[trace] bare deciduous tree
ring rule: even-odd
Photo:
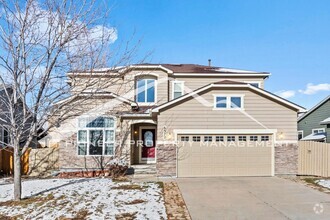
[[[92,96],[94,92],[115,82],[104,80],[95,76],[95,69],[107,66],[114,66],[127,65],[135,52],[136,46],[129,50],[125,45],[122,53],[113,51],[111,46],[117,37],[116,29],[109,26],[107,5],[103,2],[97,4],[93,1],[83,0],[84,1],[64,0],[57,1],[49,0],[29,0],[25,1],[13,0],[0,0],[0,25],[0,84],[6,85],[4,89],[4,95],[0,97],[0,101],[7,111],[0,113],[0,118],[5,128],[9,133],[10,139],[8,144],[14,151],[14,200],[21,200],[21,157],[29,146],[33,144],[37,136],[47,133],[48,130],[77,113],[74,107],[79,107],[85,98],[81,98],[72,105],[65,105],[66,102],[59,101],[69,97],[74,98],[85,92]],[[76,69],[87,74],[85,80],[79,89],[72,92],[70,86],[66,81],[66,73],[77,74]],[[75,84],[75,77],[71,77],[71,83]]]

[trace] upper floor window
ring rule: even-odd
[[[215,109],[243,109],[243,95],[215,95],[214,106]]]
[[[86,117],[78,119],[78,132],[77,136],[78,150],[78,155],[114,155],[115,133],[115,122],[114,118],[110,117],[97,117],[95,118]]]
[[[183,95],[184,93],[184,82],[182,81],[172,81],[172,85],[173,95],[172,94],[173,99],[175,99]]]
[[[139,103],[155,103],[156,97],[156,80],[154,79],[138,79],[136,83],[136,101]]]
[[[312,133],[314,134],[325,133],[325,128],[319,128],[315,129],[312,129]]]

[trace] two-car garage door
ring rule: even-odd
[[[178,140],[177,171],[177,177],[200,177],[223,176],[273,176],[273,137],[269,134],[253,134],[249,135],[245,134],[225,135],[219,134],[215,135],[195,134],[178,134]]]

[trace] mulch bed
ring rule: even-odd
[[[176,182],[164,182],[164,195],[166,211],[169,220],[176,219],[184,219],[191,220],[191,218],[188,210],[184,200],[178,186]]]

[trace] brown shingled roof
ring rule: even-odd
[[[162,66],[168,69],[169,69],[175,73],[262,73],[260,74],[265,73],[267,72],[261,72],[251,71],[236,69],[227,68],[214,66],[201,65],[195,64],[160,64],[162,63],[156,64],[145,63],[141,64],[134,65],[136,66]]]
[[[193,64],[160,64],[163,66],[173,71],[173,72],[188,73],[217,73],[219,72],[214,70],[220,68],[218,67],[213,67],[201,65]]]

